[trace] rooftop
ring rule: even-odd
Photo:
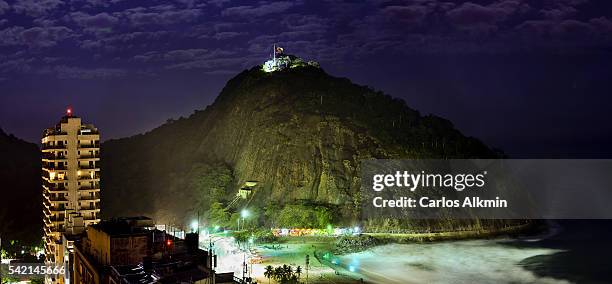
[[[91,225],[91,227],[95,229],[106,233],[112,236],[125,235],[140,234],[150,232],[146,229],[153,226],[153,220],[147,217],[143,216],[138,217],[118,218],[103,221],[97,224]]]

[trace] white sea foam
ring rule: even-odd
[[[365,280],[369,280],[378,283],[569,283],[569,281],[547,277],[540,277],[518,265],[521,260],[538,255],[549,255],[560,251],[558,250],[539,248],[519,248],[503,245],[503,241],[497,240],[475,240],[424,244],[393,244],[377,247],[364,252],[351,254],[340,257],[343,266],[350,267],[363,276]]]

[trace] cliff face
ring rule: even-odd
[[[170,122],[146,134],[124,139],[106,142],[103,146],[103,207],[107,207],[112,215],[119,215],[136,208],[143,213],[157,213],[163,208],[171,211],[174,217],[179,219],[198,210],[205,210],[210,203],[216,201],[228,202],[246,181],[258,181],[252,203],[262,206],[272,203],[282,205],[305,201],[318,204],[327,204],[339,209],[343,217],[356,217],[360,181],[360,160],[376,158],[465,158],[469,157],[490,158],[498,156],[476,139],[465,137],[455,129],[449,121],[433,116],[423,116],[406,106],[405,102],[365,87],[353,84],[348,79],[332,77],[316,67],[304,67],[266,74],[258,68],[245,71],[230,80],[212,105],[186,118]],[[225,171],[226,183],[218,183],[210,188],[203,188],[205,184],[216,183],[210,172]],[[124,196],[126,200],[110,200],[116,196]],[[118,202],[133,204],[128,208],[121,206]]]
[[[3,183],[0,187],[0,229],[4,241],[17,240],[29,245],[38,244],[42,237],[42,198],[40,153],[37,146],[7,134],[0,129],[0,157],[2,157],[0,165],[0,179]]]
[[[333,78],[315,67],[278,73],[262,73],[252,69],[231,80],[211,108],[211,115],[207,122],[212,126],[203,138],[198,150],[199,154],[223,161],[232,166],[238,181],[257,180],[263,187],[272,189],[269,198],[275,201],[289,201],[293,199],[309,199],[326,203],[340,204],[352,199],[359,186],[360,160],[378,158],[440,157],[444,156],[463,157],[493,157],[493,153],[478,141],[464,137],[456,131],[448,121],[432,117],[421,117],[417,112],[406,107],[403,102],[354,84],[345,79]]]

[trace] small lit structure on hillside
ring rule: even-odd
[[[246,182],[245,182],[244,186],[240,188],[239,193],[238,191],[238,196],[243,199],[247,199],[254,191],[254,187],[257,185],[257,181],[248,181]]]
[[[271,72],[280,71],[289,68],[293,68],[309,66],[319,67],[318,62],[312,61],[305,62],[304,60],[298,57],[291,55],[285,54],[283,48],[275,45],[273,47],[273,51],[272,58],[266,61],[262,66],[262,70],[266,72]]]

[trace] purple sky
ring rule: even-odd
[[[26,140],[37,142],[42,129],[55,124],[68,105],[73,105],[76,113],[100,127],[105,139],[123,137],[147,131],[171,118],[187,115],[210,104],[228,79],[242,70],[264,62],[273,43],[279,43],[288,53],[319,61],[327,72],[405,99],[409,105],[425,113],[433,113],[452,120],[459,129],[515,156],[561,157],[566,156],[612,157],[612,127],[610,123],[612,68],[612,2],[601,0],[522,1],[518,0],[481,1],[352,1],[360,4],[337,1],[288,1],[284,2],[219,0],[213,1],[183,0],[179,1],[129,0],[0,0],[0,127]]]

